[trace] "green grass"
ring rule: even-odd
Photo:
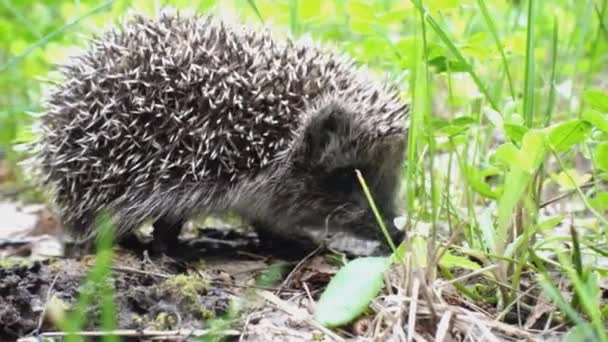
[[[424,250],[432,266],[439,263],[441,277],[451,278],[458,265],[436,256],[441,249],[450,257],[471,258],[484,267],[494,266],[490,282],[456,282],[459,292],[470,300],[494,306],[499,312],[521,304],[522,279],[541,289],[557,309],[555,316],[565,321],[573,336],[582,333],[595,340],[608,341],[606,326],[608,308],[600,284],[606,281],[607,268],[608,158],[608,17],[608,0],[504,1],[500,0],[324,1],[237,0],[221,2],[224,8],[247,20],[270,22],[296,36],[306,34],[335,46],[376,70],[400,81],[404,97],[412,103],[402,202],[407,211],[408,231],[415,234],[424,225],[432,227]],[[100,4],[92,0],[35,2],[3,0],[0,4],[0,145],[14,161],[20,157],[10,146],[27,132],[32,119],[25,112],[41,110],[42,83],[36,78],[45,77],[69,46],[84,44],[79,34],[87,35],[124,14],[129,5],[149,12],[166,4],[206,11],[218,1],[136,1],[116,0]],[[550,213],[540,203],[569,192],[573,195],[565,196]],[[590,178],[595,183],[589,186],[581,179]],[[429,271],[429,284],[436,277]],[[578,204],[583,210],[571,209]]]

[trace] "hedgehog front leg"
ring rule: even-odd
[[[303,236],[289,234],[290,230],[282,230],[287,233],[281,233],[281,229],[273,229],[272,226],[260,221],[254,221],[250,223],[258,236],[261,248],[263,251],[282,256],[300,258],[312,252],[319,246],[313,241]]]
[[[185,219],[175,217],[168,214],[157,219],[153,224],[153,247],[159,251],[164,252],[171,252],[175,253],[177,248],[179,247],[179,238],[182,228],[186,221]]]

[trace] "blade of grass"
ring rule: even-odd
[[[424,104],[424,111],[419,115],[423,115],[428,147],[429,175],[431,190],[431,199],[430,203],[431,209],[431,233],[427,248],[428,260],[434,260],[437,243],[437,222],[440,203],[439,189],[437,185],[438,177],[435,173],[434,163],[435,159],[435,138],[432,131],[432,117],[430,101],[429,73],[428,66],[428,47],[426,27],[423,13],[420,11],[420,27],[422,46],[422,58],[419,62],[418,77],[423,77],[423,83],[417,86],[416,95],[419,97],[415,100]],[[427,279],[432,282],[435,275],[435,264],[428,268]]]
[[[430,14],[424,9],[419,0],[410,0],[414,5],[423,15],[426,20],[441,40],[448,48],[452,54],[456,57],[458,61],[464,65],[467,71],[480,91],[484,96],[494,110],[499,111],[497,104],[491,96],[487,88],[473,69],[469,62],[468,62],[460,51]]]
[[[393,253],[397,252],[396,251],[396,247],[388,231],[384,221],[377,207],[367,184],[360,171],[361,170],[355,170],[358,179],[374,215]]]
[[[264,23],[264,20],[256,4],[255,0],[247,0],[247,2],[249,5],[253,10],[260,21],[262,23]]]
[[[290,27],[291,33],[295,35],[299,32],[298,11],[298,0],[290,0],[289,3],[289,17]]]
[[[534,114],[535,68],[534,53],[534,48],[535,44],[534,39],[535,8],[534,6],[535,0],[528,0],[526,40],[526,47],[524,81],[523,114],[526,126],[530,128],[533,126]]]
[[[80,295],[74,309],[62,324],[61,329],[67,332],[66,341],[71,342],[81,341],[78,337],[77,333],[82,327],[84,322],[87,317],[86,313],[90,303],[93,301],[95,293],[92,291],[100,291],[102,298],[99,300],[102,305],[102,320],[103,327],[114,330],[115,324],[115,309],[113,301],[113,290],[106,288],[111,286],[108,282],[111,275],[112,253],[112,244],[114,233],[114,227],[108,215],[104,213],[97,219],[98,234],[96,260],[93,268],[88,274]],[[119,340],[111,335],[106,335],[103,340],[114,342]]]
[[[596,63],[598,55],[598,47],[600,44],[602,37],[602,23],[601,19],[605,15],[607,7],[608,1],[604,0],[602,4],[601,12],[597,14],[600,20],[599,20],[597,32],[594,41],[590,55],[588,66],[587,70],[584,76],[583,86],[582,90],[583,94],[587,89],[589,85],[591,78],[592,74],[594,74],[594,68],[596,67]],[[581,116],[585,107],[586,103],[585,101],[582,101],[579,107],[579,117]]]
[[[587,36],[591,30],[590,25],[591,21],[587,13],[593,0],[589,1],[573,1],[573,7],[576,29],[570,33],[565,56],[569,57],[569,65],[573,66],[568,76],[573,80],[574,80],[580,77],[580,70],[583,64],[580,61],[587,58],[588,50],[579,48],[586,45],[586,41],[591,38]],[[569,95],[567,108],[573,108],[578,94],[576,91],[572,90]],[[574,113],[574,108],[570,111]]]
[[[552,38],[551,55],[551,73],[550,77],[549,88],[546,111],[545,112],[545,126],[549,125],[551,121],[554,107],[555,103],[555,87],[556,69],[558,49],[558,36],[559,26],[558,22],[557,17],[554,17],[554,21]]]
[[[415,26],[415,45],[411,52],[412,58],[415,63],[410,76],[410,85],[413,90],[412,109],[410,120],[408,133],[407,156],[406,182],[407,190],[407,207],[411,214],[414,212],[415,208],[416,193],[417,161],[423,126],[427,103],[426,98],[427,79],[425,76],[423,63],[425,63],[424,56],[424,45],[421,37],[422,27],[422,23]],[[412,215],[408,215],[408,227],[411,223]]]
[[[486,5],[485,4],[484,0],[478,0],[478,4],[480,8],[487,26],[495,42],[497,48],[500,54],[507,79],[511,96],[514,101],[515,99],[515,91],[511,74],[507,58],[505,53],[495,25],[493,20],[489,13]]]
[[[113,2],[113,0],[109,0],[94,8],[75,19],[71,21],[54,31],[46,35],[39,40],[34,44],[29,47],[21,54],[12,58],[0,67],[0,73],[6,70],[10,67],[26,58],[30,54],[37,49],[45,45],[58,35],[64,32],[73,27],[83,20],[109,7]]]
[[[599,299],[600,299],[600,291],[597,283],[597,279],[595,273],[589,273],[587,279],[582,278],[576,269],[576,265],[572,265],[571,261],[565,253],[556,252],[561,267],[572,283],[574,290],[574,294],[580,303],[580,307],[585,314],[591,319],[591,324],[598,338],[594,339],[604,342],[608,341],[608,337],[606,329],[603,322]]]
[[[603,15],[604,11],[599,9],[596,2],[596,4],[594,6],[595,12],[598,18],[599,23],[601,31],[603,32],[606,40],[608,40],[608,29],[606,24],[603,19]],[[606,2],[604,0],[604,9],[605,7]]]

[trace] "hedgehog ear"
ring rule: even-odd
[[[308,122],[304,129],[298,152],[300,161],[310,164],[320,161],[329,148],[335,145],[331,142],[336,142],[345,136],[350,134],[352,130],[352,122],[345,110],[334,104],[329,104],[316,113]]]

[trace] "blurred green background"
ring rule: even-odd
[[[61,63],[77,46],[86,46],[86,37],[121,18],[131,9],[151,13],[165,5],[205,12],[210,10],[223,12],[240,20],[263,20],[294,35],[310,34],[316,39],[335,44],[361,62],[386,72],[397,78],[403,86],[405,96],[410,96],[408,74],[413,64],[412,58],[417,12],[410,1],[379,0],[375,1],[317,0],[255,1],[176,0],[172,1],[115,0],[106,2],[85,0],[48,0],[44,1],[0,0],[0,148],[11,158],[15,157],[10,144],[30,139],[29,129],[32,119],[27,113],[40,111],[45,83],[39,79],[48,77],[54,63]],[[562,97],[557,99],[557,111],[571,116],[579,110],[579,96],[586,85],[605,87],[608,42],[605,24],[601,33],[596,30],[599,14],[606,2],[585,0],[536,1],[535,31],[536,91],[541,99],[549,94],[551,71],[549,61],[553,37],[554,23],[558,23],[559,57],[554,83]],[[526,24],[526,1],[489,0],[485,2],[503,45],[510,68],[510,76],[504,72],[500,55],[476,1],[458,0],[428,0],[423,3],[488,87],[500,113],[505,115],[521,97],[525,62]],[[448,116],[452,113],[471,111],[480,94],[468,74],[461,72],[466,69],[433,32],[429,31],[427,63],[433,67],[432,82],[435,117]],[[539,110],[545,111],[546,101],[537,101]]]

